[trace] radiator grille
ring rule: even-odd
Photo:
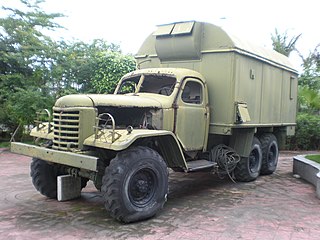
[[[70,150],[70,148],[78,148],[79,144],[79,126],[80,120],[79,116],[79,111],[54,111],[53,116],[54,135],[53,146],[54,149],[63,150]]]

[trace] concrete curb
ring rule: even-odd
[[[300,156],[295,156],[293,159],[293,174],[297,174],[303,179],[314,185],[316,188],[316,194],[319,199],[320,199],[320,164],[316,163],[316,162],[309,160],[304,157],[307,155],[298,155]]]

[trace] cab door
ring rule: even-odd
[[[209,113],[208,104],[208,99],[207,92],[205,86],[201,80],[193,78],[188,78],[184,80],[184,81],[176,99],[175,129],[175,133],[177,137],[186,151],[202,150],[206,150],[206,147],[208,135]]]

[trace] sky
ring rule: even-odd
[[[258,45],[272,48],[271,35],[277,28],[280,33],[287,31],[289,37],[302,34],[296,46],[305,58],[320,42],[319,19],[320,0],[306,0],[302,1],[286,0],[225,0],[221,1],[211,0],[163,0],[159,1],[147,0],[53,0],[48,0],[40,6],[47,12],[59,12],[67,16],[56,21],[66,28],[66,30],[58,30],[52,35],[57,39],[77,39],[87,42],[99,38],[106,40],[107,42],[119,44],[124,53],[136,53],[146,37],[155,30],[157,25],[180,21],[195,20],[208,22],[222,27],[224,30]],[[301,62],[297,54],[292,54],[291,60],[298,69]],[[18,0],[2,0],[3,5],[11,6]]]

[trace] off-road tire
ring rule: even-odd
[[[261,174],[266,175],[272,174],[276,169],[277,167],[279,153],[277,140],[275,136],[273,134],[269,133],[265,133],[259,137],[260,143],[261,141],[262,153],[262,159]]]
[[[33,158],[31,164],[30,169],[31,167],[31,172],[30,174],[32,178],[32,182],[35,188],[43,195],[49,198],[57,199],[57,177],[64,174],[63,172],[59,171],[59,169],[57,165],[52,165],[43,160],[35,158]],[[86,187],[87,183],[90,179],[81,177],[81,189],[85,187]]]
[[[94,181],[93,182],[96,189],[101,192],[102,182],[103,174],[104,176],[105,169],[108,165],[108,163],[107,162],[102,160],[101,158],[97,163],[98,174],[97,175]]]
[[[162,157],[155,151],[147,147],[139,146],[121,152],[111,161],[109,166],[105,168],[105,173],[102,180],[102,187],[101,189],[106,209],[113,218],[126,223],[139,221],[153,217],[163,206],[167,199],[168,187],[168,172],[166,164]]]
[[[237,165],[234,171],[234,175],[236,179],[237,180],[243,182],[249,182],[255,180],[259,176],[261,168],[262,162],[262,153],[261,144],[258,138],[254,137],[249,157],[241,157],[241,159],[237,164]]]
[[[33,158],[31,164],[31,173],[30,173],[34,187],[43,195],[49,198],[57,198],[57,183],[58,169],[56,165],[51,165],[41,159]]]

